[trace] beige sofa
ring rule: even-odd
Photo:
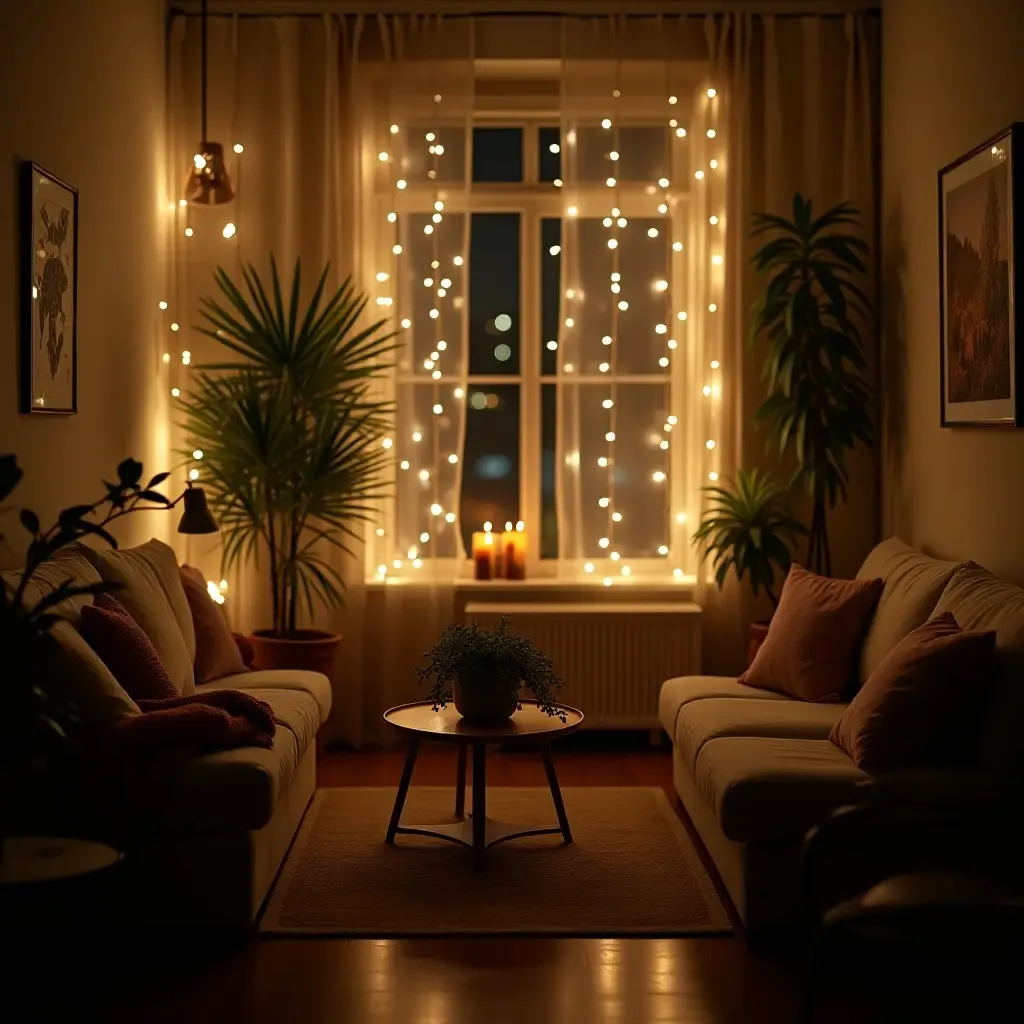
[[[734,677],[689,676],[665,681],[660,694],[660,719],[673,744],[673,775],[677,793],[711,856],[744,924],[751,930],[798,927],[802,922],[800,858],[803,836],[833,810],[858,798],[858,787],[872,780],[827,738],[846,704],[810,704],[739,684]],[[936,612],[950,611],[965,630],[996,630],[1000,664],[996,680],[979,680],[981,708],[978,734],[956,772],[958,780],[983,789],[1001,789],[1020,776],[1024,736],[1024,589],[1000,580],[976,564],[939,561],[894,538],[877,545],[858,572],[858,578],[884,578],[885,586],[860,652],[855,674],[859,686],[897,642]]]
[[[180,693],[238,688],[270,704],[278,723],[272,749],[247,747],[195,757],[160,760],[129,778],[81,783],[59,813],[57,826],[63,832],[108,841],[126,854],[110,881],[110,893],[103,906],[104,924],[129,926],[243,928],[254,922],[315,790],[317,733],[331,710],[331,687],[326,675],[299,671],[261,671],[235,675],[196,687],[192,678],[195,638],[172,549],[153,540],[134,549],[104,553],[80,548],[67,549],[45,567],[33,596],[37,598],[63,578],[85,583],[115,579],[125,587],[114,594],[132,613],[156,647]],[[84,598],[57,607],[68,620],[56,629],[62,647],[54,670],[80,700],[84,717],[97,723],[140,712],[75,630]]]

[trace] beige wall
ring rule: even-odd
[[[159,300],[163,279],[163,234],[167,197],[164,185],[164,1],[153,0],[5,0],[0,9],[0,183],[0,452],[15,452],[26,473],[16,501],[48,516],[61,507],[101,495],[101,482],[126,455],[141,459],[151,471],[167,468],[165,388],[161,384]],[[79,415],[73,416],[21,415],[18,410],[18,351],[20,340],[18,309],[18,163],[31,159],[79,189],[79,274],[78,287]],[[166,532],[172,517],[155,513],[126,521],[120,535],[128,541]],[[0,559],[16,561],[21,545],[0,555]],[[7,525],[12,540],[21,532]]]
[[[884,363],[886,426],[883,491],[884,528],[945,557],[972,557],[997,573],[1024,582],[1024,541],[1021,529],[1024,494],[1024,430],[940,428],[937,170],[1015,120],[1024,118],[1024,3],[1007,0],[886,0],[883,27],[883,210],[885,318]]]

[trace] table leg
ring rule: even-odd
[[[474,870],[482,871],[486,846],[486,743],[474,742],[472,752],[473,758],[472,771],[472,825]]]
[[[398,827],[411,780],[417,756],[419,744],[419,739],[414,736],[410,743],[406,761],[400,781],[393,810],[386,835],[386,842],[390,844],[394,842],[396,831]]]
[[[460,819],[465,817],[465,796],[467,761],[467,744],[459,742],[458,749],[455,801],[455,816]]]
[[[572,843],[572,836],[563,801],[549,743],[543,742],[541,746],[542,758],[559,824],[565,843]]]

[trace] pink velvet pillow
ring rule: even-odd
[[[84,605],[78,630],[84,639],[104,663],[121,686],[136,701],[175,698],[180,696],[151,641],[136,621],[118,601],[108,594],[99,594],[92,605]]]
[[[195,679],[197,685],[248,671],[241,652],[220,609],[210,596],[204,576],[200,571],[190,566],[180,566],[180,576],[192,617],[196,636]]]
[[[991,673],[995,656],[995,632],[969,632],[961,630],[951,612],[946,612],[924,623],[898,643],[878,665],[830,732],[830,740],[848,754],[860,769],[877,774],[917,767],[930,761],[952,760],[953,750],[943,751],[942,746],[960,717],[976,699],[979,687]]]
[[[833,579],[816,575],[794,563],[790,569],[766,638],[750,666],[739,678],[740,683],[812,702],[839,702],[850,681],[855,655],[883,588],[882,579],[856,580]]]

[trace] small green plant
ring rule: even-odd
[[[797,192],[793,201],[793,221],[769,214],[755,214],[752,235],[774,234],[752,257],[757,272],[770,274],[765,295],[756,307],[751,336],[763,335],[770,345],[764,371],[768,395],[756,416],[765,421],[781,454],[792,448],[798,465],[791,483],[803,485],[813,501],[808,547],[808,567],[819,575],[832,573],[826,511],[847,494],[846,451],[857,443],[872,444],[871,388],[863,375],[867,367],[858,323],[870,325],[872,314],[870,300],[852,279],[865,273],[866,242],[843,228],[860,224],[859,212],[852,203],[841,203],[813,219],[811,202]]]
[[[721,588],[730,570],[734,570],[739,581],[748,573],[755,598],[762,587],[776,608],[779,602],[774,589],[776,567],[785,576],[791,562],[790,544],[809,531],[790,512],[787,490],[769,475],[755,470],[740,470],[731,486],[702,488],[710,495],[710,502],[692,539],[705,558],[711,558],[717,584]]]
[[[539,704],[540,710],[565,722],[566,714],[555,702],[564,681],[554,672],[551,660],[535,647],[531,639],[509,631],[507,617],[503,615],[496,630],[480,629],[475,622],[469,627],[459,624],[449,624],[425,656],[427,664],[417,670],[420,683],[430,682],[427,698],[433,701],[434,710],[443,709],[451,698],[454,683],[492,688],[499,696],[515,702],[516,709],[521,710],[519,696],[522,686],[530,691]]]

